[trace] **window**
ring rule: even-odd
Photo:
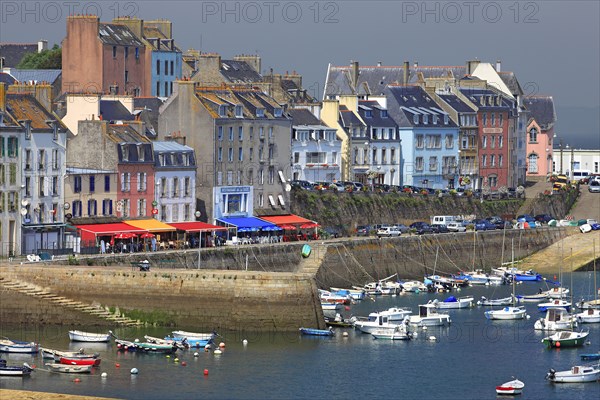
[[[94,193],[95,191],[95,176],[91,175],[89,177],[89,191],[90,193]]]
[[[492,149],[496,148],[495,147],[496,136],[492,135],[490,137],[490,148]]]
[[[419,115],[417,114],[413,114],[413,122],[416,126],[419,122]]]
[[[25,196],[27,197],[31,197],[31,183],[32,181],[31,177],[26,177],[25,180]],[[2,174],[0,177],[0,184],[3,184],[4,174],[4,165],[0,165],[0,174]]]
[[[388,131],[388,135],[390,140],[394,140],[396,139],[395,130],[394,128],[389,128]]]
[[[131,204],[129,199],[123,199],[123,215],[124,217],[128,217],[130,216],[130,212]]]
[[[51,187],[52,196],[58,196],[59,191],[58,190],[58,178],[59,177],[56,176],[52,177],[52,189]]]
[[[179,205],[176,204],[172,206],[171,211],[171,217],[170,221],[173,222],[177,222],[179,219]]]
[[[444,121],[444,125],[448,125],[449,123],[449,116],[448,114],[444,114],[444,118],[443,116]]]
[[[110,175],[105,175],[104,178],[104,191],[106,192],[110,192],[110,183],[111,179]]]
[[[422,135],[416,135],[415,140],[416,144],[416,148],[421,149],[424,147],[424,136]]]
[[[231,186],[232,184],[233,186],[233,171],[227,171],[227,185]]]
[[[422,157],[416,157],[415,162],[415,170],[418,171],[423,171],[424,167],[424,158]]]
[[[487,155],[483,154],[485,155],[482,155],[482,167],[487,167]]]
[[[217,160],[218,162],[222,162],[222,147],[219,147],[217,153]]]
[[[528,160],[528,172],[531,173],[537,173],[538,171],[538,155],[533,153],[529,155]]]
[[[300,157],[300,153],[298,152],[294,152],[293,157],[293,162],[294,164],[298,164],[300,161],[299,162]]]
[[[259,161],[263,161],[264,160],[263,156],[264,148],[262,145],[259,148],[258,155]]]
[[[102,215],[106,216],[108,215],[112,215],[113,212],[112,207],[112,200],[108,199],[104,199],[102,203]]]
[[[177,198],[179,197],[180,187],[179,188],[180,184],[179,178],[175,177],[174,176],[172,183],[173,181],[173,187],[172,198]]]
[[[274,116],[275,118],[279,118],[282,117],[283,113],[283,109],[281,108],[274,108]]]
[[[130,173],[122,173],[121,176],[121,191],[124,192],[128,192],[130,191],[130,187],[131,175]]]
[[[164,82],[164,94],[165,96],[169,96],[170,94],[168,90],[169,88],[169,82]]]
[[[269,127],[268,137],[271,138],[273,138],[273,127]]]
[[[139,59],[139,49],[137,46],[135,49],[135,58],[138,59]]]
[[[166,197],[167,191],[168,189],[167,178],[163,177],[160,180],[160,186],[161,190],[160,193],[160,197]]]
[[[426,147],[429,149],[440,149],[441,147],[441,135],[427,135],[426,142]]]
[[[159,97],[160,95],[160,82],[156,82],[156,96]]]
[[[233,141],[234,139],[233,127],[229,127],[229,141]]]
[[[261,167],[261,169],[259,169],[259,175],[258,173],[259,183],[260,185],[264,185],[264,171]]]
[[[167,207],[164,205],[162,205],[160,211],[160,220],[163,222],[165,222],[167,218]]]
[[[483,149],[487,148],[487,135],[484,135],[482,138],[482,147]]]
[[[503,148],[503,136],[498,136],[498,148]]]
[[[235,108],[235,114],[236,118],[243,118],[243,107],[240,105],[236,105]]]
[[[462,136],[461,139],[461,149],[467,149],[468,147],[468,137],[466,136]]]
[[[237,172],[237,185],[241,185],[242,183],[242,172],[243,171],[239,170]]]
[[[531,128],[529,132],[529,142],[532,143],[537,143],[537,136],[538,132],[536,128],[534,127],[535,128]]]
[[[354,149],[354,153],[353,162],[355,164],[359,164],[359,149],[355,147]]]
[[[128,70],[125,70],[124,75],[124,82],[127,83],[128,83],[129,79],[128,80],[128,76],[129,78],[128,73],[129,75]]]
[[[429,123],[429,115],[427,114],[425,114],[422,116],[423,120],[423,124],[425,124],[425,125]]]
[[[259,137],[260,139],[264,139],[264,127],[259,127]]]
[[[254,131],[254,127],[251,126],[250,128],[249,135],[249,139],[252,140],[253,140]]]
[[[88,208],[88,216],[96,216],[97,214],[97,204],[96,200],[92,199],[91,198],[88,202],[87,206]]]
[[[124,49],[124,56],[127,60],[128,57],[129,49],[130,48],[126,47]]]
[[[243,161],[243,149],[244,148],[240,147],[238,149],[238,161]]]
[[[138,199],[137,204],[138,217],[139,216],[145,216],[146,214],[146,199],[141,198],[143,199]]]
[[[503,124],[503,115],[504,114],[500,113],[498,115],[498,126],[500,126],[500,128]]]
[[[46,153],[44,149],[40,149],[38,152],[38,170],[45,170],[46,162]]]
[[[170,61],[170,75],[173,76],[174,74],[174,61]]]
[[[384,147],[381,151],[381,164],[387,164],[387,153],[385,148]]]
[[[274,167],[270,166],[268,170],[268,184],[272,185],[274,184],[275,172]]]
[[[121,144],[122,161],[127,162],[129,161],[129,146],[126,144]]]
[[[18,138],[14,137],[9,137],[7,140],[7,155],[9,158],[18,157],[18,146],[19,148],[18,142]]]
[[[487,125],[487,113],[482,113],[482,125],[485,126]]]
[[[437,157],[430,157],[429,160],[429,169],[430,171],[434,171],[437,170],[438,166],[438,164]]]
[[[498,158],[498,163],[499,167],[503,167],[503,155],[499,155]]]
[[[380,110],[380,114],[381,118],[387,118],[388,116],[388,114],[387,110]]]
[[[238,129],[238,139],[239,141],[243,141],[243,128],[241,125]]]
[[[370,110],[365,110],[365,117],[368,118],[372,118],[372,111]]]
[[[220,186],[222,185],[222,173],[223,172],[219,171],[217,173],[217,185]]]
[[[80,176],[74,176],[74,187],[73,191],[76,193],[80,193],[82,190],[82,177]]]
[[[25,152],[25,170],[31,170],[32,156],[31,150],[30,149],[26,149]]]
[[[253,148],[249,148],[249,161],[253,161]]]
[[[0,157],[4,157],[5,155],[5,141],[4,137],[0,137]]]
[[[449,134],[445,136],[445,148],[448,149],[452,149],[454,144],[453,137],[454,136]]]
[[[396,158],[396,150],[395,148],[391,148],[390,151],[390,157],[392,165],[397,163]]]
[[[259,193],[258,199],[258,203],[259,207],[263,207],[264,205],[264,195],[261,193]]]
[[[373,148],[372,151],[372,163],[374,164],[378,164],[378,160],[377,153],[378,155],[378,150],[377,148]]]
[[[248,183],[249,185],[253,185],[254,181],[253,169],[249,169],[248,172]]]
[[[331,164],[337,164],[337,152],[332,152],[331,157]]]
[[[54,170],[58,170],[59,168],[59,154],[58,149],[53,149],[52,152],[52,169]]]
[[[496,165],[496,158],[494,154],[493,153],[490,157],[490,165],[491,167],[495,167]]]
[[[168,75],[168,60],[164,60],[164,74],[167,75]]]
[[[190,209],[191,209],[189,204],[185,204],[184,207],[184,221],[189,221],[191,216],[190,213]]]
[[[273,146],[272,144],[268,146],[268,156],[269,160],[272,160],[274,157],[274,144]]]
[[[143,172],[139,172],[141,173],[137,173],[137,180],[138,180],[137,184],[137,188],[138,192],[141,192],[146,191],[147,187],[147,173]]]
[[[160,60],[156,60],[156,71],[157,75],[160,75],[161,71],[161,67]]]
[[[228,160],[229,162],[233,162],[234,161],[233,158],[234,160],[233,153],[233,148],[228,148]]]
[[[496,115],[495,113],[491,113],[491,121],[490,125],[493,126],[495,126],[495,115]]]
[[[117,54],[117,48],[118,47],[114,46],[112,48],[112,57],[115,58],[116,58]]]
[[[326,162],[326,153],[324,152],[307,152],[306,155],[306,163],[309,164],[321,164]]]
[[[264,108],[257,108],[256,111],[256,117],[261,118],[265,117],[264,116],[264,112],[265,112]]]
[[[76,200],[72,202],[72,213],[73,217],[81,217],[82,211],[82,203],[80,200]]]

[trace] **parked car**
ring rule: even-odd
[[[367,225],[361,225],[356,227],[356,235],[359,236],[369,236],[371,228]]]
[[[300,188],[306,190],[312,190],[313,188],[313,184],[308,181],[304,180],[294,180],[291,182],[291,186],[296,188]]]
[[[460,222],[450,222],[446,225],[447,227],[447,229],[451,232],[464,232],[466,231],[466,227]]]
[[[382,237],[397,237],[401,235],[401,231],[399,230],[395,227],[387,226],[389,227],[383,227],[377,230],[377,236],[381,238]]]
[[[534,217],[534,219],[537,221],[541,223],[546,224],[550,221],[554,219],[556,219],[555,218],[547,214],[539,214]]]
[[[447,226],[445,225],[431,225],[431,230],[432,228],[433,233],[448,233],[450,232]]]
[[[496,225],[485,219],[476,219],[474,222],[476,231],[477,230],[494,230],[496,229]],[[479,227],[482,226],[482,228]]]
[[[517,222],[528,222],[530,225],[533,224],[535,225],[536,219],[530,215],[528,214],[525,214],[517,216]]]
[[[324,236],[326,236],[328,238],[337,238],[343,236],[342,231],[340,228],[336,227],[326,227],[324,230]]]
[[[400,230],[402,234],[409,233],[410,229],[409,227],[403,224],[395,224],[394,227],[399,230]]]
[[[385,184],[375,183],[373,186],[373,190],[375,191],[384,192],[388,192],[390,189],[390,185]]]
[[[592,182],[591,180],[588,186],[588,191],[591,193],[600,193],[600,181],[596,180],[593,180]]]
[[[328,186],[329,190],[339,191],[343,191],[345,190],[345,186],[340,182],[333,182],[328,184],[330,185]]]
[[[433,233],[433,231],[430,225],[429,224],[425,222],[418,221],[413,223],[409,226],[411,229],[415,229],[417,234],[422,235],[422,234]]]
[[[497,229],[504,229],[509,228],[513,225],[508,221],[504,220],[501,217],[497,216],[492,216],[485,219],[497,227],[495,228]]]

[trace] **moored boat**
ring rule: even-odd
[[[538,304],[538,309],[540,312],[544,312],[550,309],[563,309],[567,311],[569,311],[570,310],[571,302],[567,301],[568,300],[556,299],[551,300],[553,301]]]
[[[354,326],[352,321],[348,319],[344,319],[338,312],[334,318],[329,317],[325,316],[325,321],[327,326],[338,327],[350,327]]]
[[[68,373],[90,373],[93,367],[92,365],[70,365],[58,363],[46,363],[45,365],[51,372]]]
[[[570,291],[568,288],[560,287],[554,287],[545,292],[544,292],[547,296],[548,298],[555,299],[561,299],[567,297]]]
[[[524,388],[524,383],[516,379],[511,381],[510,381],[496,387],[496,393],[500,395],[520,395]]]
[[[439,313],[434,305],[430,303],[422,305],[419,305],[419,315],[411,315],[409,321],[411,325],[424,326],[439,326],[452,323],[449,314]]]
[[[298,329],[300,331],[302,335],[323,336],[333,336],[334,332],[332,328],[331,328],[324,330],[321,329],[307,328],[302,327]]]
[[[410,280],[411,281],[406,281],[401,284],[402,285],[402,289],[407,292],[426,292],[428,289],[426,285],[420,281]]]
[[[511,297],[496,299],[487,299],[486,297],[482,296],[480,300],[477,303],[477,305],[482,306],[504,306],[509,305],[513,302],[513,298]]]
[[[548,298],[544,291],[543,293],[539,293],[530,295],[518,295],[516,296],[520,303],[521,302],[526,302],[530,303],[539,302],[549,299]]]
[[[39,347],[38,343],[13,340],[6,338],[0,340],[0,352],[11,353],[36,353],[39,351]]]
[[[178,349],[178,346],[176,342],[172,344],[159,344],[147,342],[134,342],[133,345],[136,350],[140,352],[152,353],[169,354],[175,353]],[[199,345],[195,347],[200,347]],[[209,343],[207,342],[205,345]]]
[[[598,309],[590,309],[592,308],[583,311],[583,312],[575,314],[574,318],[575,317],[579,323],[600,323],[600,310]]]
[[[410,316],[413,310],[394,307],[384,311],[370,313],[367,319],[354,317],[354,327],[364,333],[372,333],[374,330],[384,328],[393,328],[398,325],[403,323],[406,317]]]
[[[371,334],[374,339],[397,340],[409,340],[413,338],[413,333],[408,330],[408,324],[403,324],[395,326],[393,329],[378,329],[374,330]]]
[[[600,352],[596,352],[598,353],[594,353],[580,354],[581,359],[584,360],[600,360]]]
[[[206,333],[199,333],[183,331],[179,330],[180,331],[173,331],[172,334],[173,338],[178,339],[176,338],[182,339],[187,338],[185,339],[192,340],[213,340],[216,336],[216,332]]]
[[[546,314],[544,318],[541,318],[534,323],[534,330],[568,330],[572,329],[577,326],[577,322],[575,322],[573,317],[564,309],[549,309]]]
[[[458,298],[451,296],[441,302],[437,299],[433,300],[431,303],[435,305],[436,308],[441,309],[459,309],[471,307],[473,303],[474,298],[469,296],[467,297],[462,297]]]
[[[96,357],[100,355],[96,352],[92,355],[85,354],[84,349],[80,349],[79,351],[63,351],[45,348],[40,348],[40,351],[43,358],[50,359],[55,359],[55,357],[75,357],[83,355],[91,357]]]
[[[525,307],[513,306],[507,306],[502,309],[498,310],[489,310],[484,313],[485,317],[490,320],[512,320],[523,319],[527,316]]]
[[[7,365],[6,360],[0,358],[0,376],[15,377],[19,377],[28,376],[35,370],[24,362],[22,366],[15,366]]]
[[[597,381],[600,377],[600,363],[595,365],[583,366],[573,366],[570,370],[562,371],[555,371],[554,369],[550,369],[546,376],[546,379],[554,383],[581,383]]]
[[[542,343],[549,348],[575,347],[584,345],[586,339],[589,334],[589,331],[583,331],[579,332],[571,331],[561,331],[546,337],[542,339]]]
[[[85,332],[77,330],[69,331],[69,337],[71,341],[84,342],[109,342],[111,337],[111,332],[105,334],[103,333],[93,333]]]
[[[61,364],[72,365],[82,365],[95,366],[99,366],[101,362],[101,358],[75,358],[59,357],[59,363]]]

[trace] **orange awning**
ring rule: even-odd
[[[147,219],[143,220],[132,220],[124,221],[125,224],[145,230],[151,232],[167,232],[172,231],[172,232],[176,231],[176,228],[167,224],[162,222],[155,219]]]
[[[314,221],[309,220],[305,218],[292,214],[286,214],[288,215],[270,216],[260,216],[259,218],[263,220],[274,224],[279,226],[284,225],[302,225],[310,223],[314,223]]]

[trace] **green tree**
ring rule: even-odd
[[[30,53],[25,56],[18,65],[17,68],[22,69],[62,69],[62,50],[56,43],[51,50],[44,50],[38,53]]]

